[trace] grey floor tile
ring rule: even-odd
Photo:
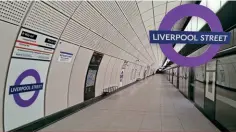
[[[145,80],[137,83],[126,89],[119,92],[80,111],[70,116],[47,127],[40,131],[59,131],[92,132],[184,132],[204,131],[211,132],[219,132],[219,130],[195,108],[195,106],[189,101],[175,88],[166,80],[164,76],[160,75],[156,75]]]

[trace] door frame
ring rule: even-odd
[[[189,82],[188,91],[189,99],[192,101],[194,101],[194,91],[195,87],[194,82],[195,84],[194,79],[195,79],[194,68],[190,67],[189,70]]]
[[[96,82],[97,76],[101,62],[104,56],[104,54],[96,52],[93,52],[93,53],[90,59],[87,70],[85,78],[84,87],[84,95],[83,93],[84,97],[84,101],[90,100],[91,99],[95,97],[96,95]],[[97,70],[95,77],[94,84],[94,94],[92,98],[86,99],[86,95],[85,97],[86,93],[86,86],[87,78],[89,70],[91,67],[92,67]],[[95,66],[91,65],[91,62],[93,58],[94,54],[98,54],[101,55],[101,59],[99,63],[97,63],[99,64]]]
[[[205,81],[204,92],[204,108],[203,108],[206,115],[210,120],[215,120],[216,108],[216,87],[217,71],[217,63],[218,61],[216,60],[212,60],[215,61],[215,70],[207,70],[207,63],[205,66],[205,79],[206,83]],[[206,89],[207,91],[206,86],[208,85],[207,80],[207,73],[209,73],[210,72],[214,72],[215,76],[214,78],[215,78],[214,84],[213,82],[212,85],[215,85],[214,92],[214,101],[213,101],[210,99],[206,97],[206,91],[207,93]],[[210,107],[212,108],[209,108]],[[210,114],[211,113],[213,114]]]

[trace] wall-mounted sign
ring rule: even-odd
[[[9,69],[6,86],[5,91],[4,114],[4,118],[5,130],[8,131],[25,124],[38,119],[44,116],[44,99],[45,85],[48,71],[49,63],[50,62],[21,59],[12,58]]]
[[[160,24],[158,31],[150,31],[149,35],[150,37],[150,43],[160,44],[160,48],[166,57],[171,61],[181,66],[193,67],[202,65],[210,61],[217,53],[220,50],[221,44],[230,44],[230,33],[224,32],[220,21],[218,17],[212,10],[207,7],[196,4],[184,4],[179,6],[178,6],[173,9],[166,14]],[[175,23],[186,16],[193,16],[202,18],[208,23],[210,28],[213,32],[203,32],[181,31],[170,31]],[[203,54],[199,56],[191,57],[183,56],[174,50],[172,45],[170,45],[174,43],[195,44],[213,44]]]
[[[51,60],[56,44],[57,41],[55,39],[42,34],[31,31],[30,30],[22,29],[20,34],[19,35],[15,45],[12,57],[19,58],[31,59],[40,60]]]
[[[16,41],[9,68],[5,90],[4,111],[4,123],[5,131],[9,131],[23,125],[43,117],[44,115],[44,95],[49,65],[57,43],[56,39],[33,31],[22,28],[18,37]]]
[[[43,89],[44,83],[41,82],[41,78],[38,72],[34,69],[28,69],[24,71],[17,77],[17,78],[14,85],[10,86],[9,91],[9,95],[13,95],[13,97],[17,105],[21,107],[28,107],[34,103],[34,102],[37,98],[40,91],[41,90]],[[29,92],[31,91],[35,91],[33,95],[30,99],[26,100],[25,100],[20,97],[20,93],[24,93]],[[23,85],[21,84],[26,77],[32,77],[34,78],[36,82],[34,83],[30,82],[30,83],[23,84]]]
[[[61,62],[65,62],[70,63],[72,59],[73,55],[72,53],[64,52],[60,51],[60,56],[59,54],[58,61]]]

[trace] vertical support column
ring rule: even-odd
[[[189,91],[188,89],[189,98],[190,100],[194,101],[194,69],[191,67],[189,70],[189,87],[188,85]]]

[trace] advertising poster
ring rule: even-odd
[[[55,48],[56,43],[56,39],[25,29],[21,29],[17,40],[16,41],[9,68],[5,90],[4,115],[4,123],[5,131],[9,131],[26,124],[43,117],[44,115],[44,95],[49,65],[53,55]]]
[[[94,86],[95,84],[95,82],[97,70],[95,70],[89,69],[87,77],[86,86],[87,87]]]
[[[73,55],[72,53],[71,53],[60,51],[60,54],[58,60],[59,62],[63,62],[70,63],[72,59]]]

